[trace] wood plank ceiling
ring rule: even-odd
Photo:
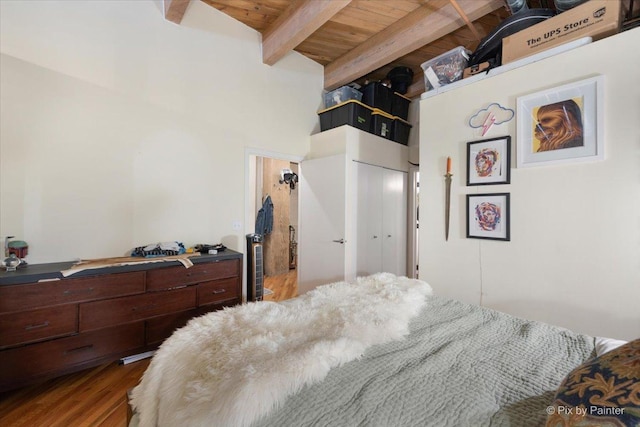
[[[261,33],[263,42],[263,62],[272,65],[293,49],[324,66],[325,72],[325,89],[330,90],[348,83],[384,80],[388,72],[396,66],[406,66],[413,70],[414,77],[406,96],[415,97],[424,92],[424,79],[421,64],[458,46],[463,46],[473,52],[481,39],[509,15],[505,0],[200,0]],[[165,0],[165,18],[179,23],[190,0]]]

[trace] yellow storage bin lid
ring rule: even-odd
[[[321,114],[334,109],[341,107],[350,103],[355,103],[370,110],[375,111],[371,107],[357,100],[348,100],[344,102],[319,111],[318,112],[317,114]]]
[[[380,109],[374,108],[372,114],[372,115],[375,114],[380,115],[393,120],[396,117]]]

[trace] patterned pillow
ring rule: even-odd
[[[636,339],[616,349],[590,360],[574,369],[563,381],[556,393],[554,403],[547,408],[547,427],[578,427],[598,425],[603,427],[616,426],[640,426],[640,339]]]

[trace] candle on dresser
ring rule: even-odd
[[[451,173],[451,159],[452,158],[448,157],[447,158],[446,173],[449,174]]]

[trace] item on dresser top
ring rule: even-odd
[[[189,258],[200,255],[200,253],[194,253],[188,254],[184,254],[167,256],[145,257],[118,257],[95,259],[77,261],[72,266],[67,269],[60,271],[64,278],[85,270],[96,269],[119,266],[136,265],[151,263],[158,263],[170,261],[178,261],[186,268],[193,266],[193,262]]]
[[[28,255],[28,246],[27,242],[20,240],[9,240],[15,237],[13,236],[6,236],[5,241],[5,256],[8,257],[12,254],[15,254],[16,257],[20,259],[20,265],[25,266],[27,263],[24,258]]]
[[[168,256],[184,254],[186,250],[183,244],[179,242],[176,241],[172,242],[164,242],[137,247],[132,250],[131,256],[136,257],[145,257]]]
[[[206,244],[198,244],[194,246],[194,251],[203,254],[215,254],[219,252],[221,252],[227,249],[223,244],[216,244],[212,245]]]
[[[6,269],[6,271],[15,271],[20,264],[21,262],[19,258],[13,253],[8,256],[8,257],[4,259],[2,264]]]

